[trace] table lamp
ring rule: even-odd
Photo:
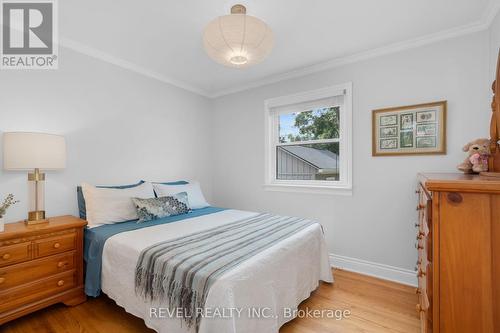
[[[45,217],[44,187],[45,175],[41,170],[55,170],[64,169],[66,164],[66,146],[64,137],[57,135],[40,133],[18,132],[7,132],[3,134],[3,158],[5,170],[29,170],[33,172],[28,173],[29,205],[29,210],[27,224],[35,224],[49,222]]]

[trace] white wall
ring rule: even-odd
[[[46,210],[48,215],[77,214],[76,185],[83,181],[94,183],[131,183],[143,178],[155,180],[195,178],[200,180],[208,198],[211,192],[211,173],[209,169],[210,129],[207,125],[210,121],[211,101],[205,98],[66,49],[60,49],[60,70],[48,71],[0,71],[0,132],[11,131],[37,131],[61,134],[67,138],[67,167],[64,171],[47,173],[46,187]],[[6,217],[9,222],[25,218],[27,214],[26,198],[27,190],[26,173],[5,171],[0,166],[0,200],[8,193],[14,193],[22,202],[9,211]]]
[[[143,178],[156,180],[195,178],[200,180],[206,194],[216,205],[316,218],[324,225],[331,253],[412,270],[416,257],[413,246],[415,234],[415,174],[420,171],[452,171],[463,158],[462,145],[471,139],[488,135],[491,70],[500,41],[500,20],[498,15],[490,30],[294,79],[219,98],[213,101],[66,49],[60,51],[60,69],[56,71],[1,71],[0,76],[0,131],[39,131],[63,134],[67,137],[68,163],[66,170],[48,173],[46,209],[49,215],[77,214],[75,186],[82,181],[94,183],[131,183]],[[265,99],[347,82],[354,82],[354,143],[354,188],[353,197],[264,191],[264,114],[263,103]],[[443,156],[397,157],[371,157],[371,109],[448,99],[448,154]],[[15,221],[26,217],[26,174],[22,172],[8,172],[0,169],[0,198],[11,192],[23,201],[8,212],[7,220]]]
[[[453,171],[464,157],[461,147],[471,139],[488,136],[489,108],[487,74],[489,53],[488,33],[486,31],[358,63],[303,77],[282,82],[219,98],[215,101],[214,128],[214,198],[217,205],[256,211],[264,211],[315,218],[324,225],[330,253],[412,270],[416,260],[414,224],[416,220],[416,174],[421,171]],[[298,193],[268,192],[263,189],[264,175],[264,100],[270,98],[337,84],[353,81],[353,169],[353,197]],[[371,157],[371,110],[379,108],[430,102],[448,99],[448,154],[443,156]]]

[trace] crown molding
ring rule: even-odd
[[[252,82],[227,89],[223,89],[215,91],[208,91],[190,84],[164,75],[84,44],[68,38],[60,38],[60,44],[61,46],[136,73],[162,82],[212,99],[274,83],[311,74],[370,59],[415,48],[445,40],[481,31],[488,29],[500,10],[500,0],[490,0],[482,16],[478,21],[465,25],[405,41],[396,43],[343,57],[335,58],[325,62],[269,76]]]
[[[259,80],[232,88],[217,91],[209,95],[210,98],[216,98],[235,93],[271,84],[290,79],[304,76],[346,65],[363,61],[378,57],[416,48],[445,40],[454,38],[488,29],[499,10],[500,6],[496,6],[493,8],[489,7],[491,11],[486,15],[483,16],[481,20],[474,23],[450,29],[405,41],[392,44],[382,47],[346,56],[333,59],[325,62],[279,74],[269,76]]]
[[[63,47],[74,51],[100,60],[139,74],[162,82],[206,97],[210,97],[210,94],[206,91],[182,81],[170,78],[166,76],[123,59],[76,41],[68,38],[64,37],[60,39],[59,45]]]

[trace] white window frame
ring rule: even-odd
[[[352,83],[341,84],[311,91],[269,99],[265,100],[265,182],[264,186],[265,190],[278,191],[352,195]],[[338,139],[340,160],[339,167],[340,171],[339,173],[340,177],[339,181],[310,180],[284,180],[276,179],[276,145],[284,145],[279,142],[278,124],[280,112],[272,112],[274,108],[289,106],[292,113],[294,105],[327,98],[334,97],[340,95],[344,95],[344,105],[340,107],[340,134]],[[311,142],[307,141],[301,142],[302,144],[313,143],[321,143],[321,140],[315,140]]]

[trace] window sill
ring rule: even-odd
[[[301,193],[334,195],[352,196],[352,188],[348,187],[331,186],[309,185],[285,184],[266,184],[263,186],[266,191]]]

